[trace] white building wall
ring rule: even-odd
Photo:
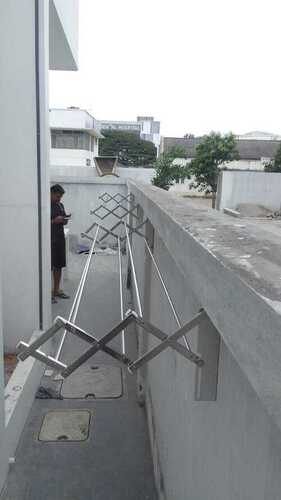
[[[236,209],[237,205],[244,203],[248,203],[261,205],[273,210],[277,210],[280,209],[281,203],[281,174],[279,173],[236,171],[222,171],[218,191],[218,208],[221,210],[228,208]]]
[[[50,126],[54,128],[69,129],[74,128],[82,128],[80,129],[89,128],[93,128],[93,118],[85,110],[77,109],[50,109]]]
[[[40,124],[41,132],[40,143],[41,163],[39,176],[39,166],[37,156],[37,123],[35,59],[35,2],[24,0],[20,2],[5,2],[2,7],[2,14],[0,19],[1,67],[0,100],[2,123],[0,138],[1,162],[4,167],[0,171],[1,186],[6,186],[0,194],[1,235],[4,243],[1,247],[4,289],[3,294],[3,315],[4,345],[6,351],[15,351],[16,343],[21,339],[29,339],[33,331],[39,328],[40,283],[41,281],[44,324],[48,324],[50,319],[50,256],[48,171],[49,134],[47,104],[48,85],[48,1],[38,2],[39,8],[40,103]],[[39,210],[41,211],[42,227],[42,269],[39,273]],[[39,196],[38,192],[39,186],[41,193],[40,208],[38,204]],[[16,34],[11,44],[11,33]]]
[[[56,9],[66,37],[75,61],[78,65],[78,31],[77,27],[78,25],[79,5],[78,0],[67,0],[67,2],[64,0],[50,0],[53,1]]]
[[[76,70],[78,67],[78,6],[79,8],[78,0],[49,0],[48,3],[49,6],[50,24],[49,53],[50,69],[57,70]]]
[[[5,424],[5,410],[4,387],[4,367],[3,363],[0,363],[0,452],[0,493],[5,481],[6,475],[8,471],[9,462],[8,461],[9,457],[6,443]],[[1,261],[0,264],[0,359],[3,360],[3,325],[2,308],[1,273]]]
[[[94,166],[94,160],[95,152],[83,150],[64,149],[52,148],[50,155],[50,163],[52,167],[60,166],[73,167],[79,166],[80,167],[87,167],[87,159],[91,161],[91,166]]]
[[[235,160],[237,161],[227,162],[224,166],[227,168],[237,170],[255,170],[264,171],[264,165],[263,161],[259,160]]]
[[[2,310],[0,302],[0,492],[4,484],[9,459],[14,453],[42,374],[43,366],[35,360],[29,360],[17,367],[6,389],[4,414],[2,332],[6,351],[13,352],[19,340],[29,340],[33,333],[40,328],[44,329],[51,324],[50,223],[50,194],[49,161],[50,139],[48,100],[49,42],[49,28],[52,34],[57,27],[49,26],[49,17],[53,4],[52,0],[21,0],[1,2],[0,27],[0,104],[1,112],[0,135],[1,164],[0,175],[0,217],[1,237],[0,260],[2,271],[0,278],[0,297],[2,292]],[[56,62],[64,63],[60,57],[64,54],[66,66],[72,64],[73,59],[63,28],[64,23],[60,22],[60,37],[52,39],[52,47],[59,56]],[[58,2],[65,7],[74,6],[74,1],[70,0],[66,2]]]
[[[146,168],[140,167],[137,168],[129,167],[128,168],[118,167],[116,171],[117,175],[119,175],[121,179],[122,178],[126,179],[130,178],[143,183],[151,183],[152,179],[153,178],[155,174],[155,170],[150,168]]]

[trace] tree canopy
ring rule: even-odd
[[[179,147],[173,147],[167,152],[161,154],[155,163],[155,175],[152,180],[152,184],[163,189],[168,190],[171,185],[176,181],[179,182],[180,179],[190,178],[189,165],[183,165],[175,163],[175,158],[186,158],[186,153],[184,149]]]
[[[102,156],[117,156],[119,163],[128,166],[135,166],[152,165],[156,159],[157,151],[155,145],[151,142],[140,139],[138,135],[132,132],[121,131],[117,130],[102,130],[102,132],[104,139],[100,140],[99,153]]]
[[[214,201],[217,189],[218,177],[221,166],[226,162],[238,159],[238,154],[236,150],[236,140],[234,135],[232,134],[221,135],[220,133],[211,132],[210,134],[205,136],[200,144],[196,148],[196,154],[190,166],[194,181],[191,186],[207,193],[212,193]]]
[[[281,172],[281,144],[280,144],[275,155],[274,159],[268,163],[264,166],[264,171],[269,172]]]

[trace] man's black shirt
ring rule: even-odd
[[[53,242],[66,239],[65,238],[64,233],[64,224],[63,223],[59,224],[51,224],[51,241]],[[66,215],[64,207],[65,206],[61,203],[51,203],[51,220],[55,219],[56,217],[61,216],[65,217]]]

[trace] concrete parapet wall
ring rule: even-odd
[[[151,439],[154,456],[157,484],[160,495],[167,500],[234,500],[238,499],[279,500],[281,487],[281,392],[280,375],[281,344],[280,340],[281,310],[280,260],[275,254],[281,239],[253,223],[239,224],[236,220],[212,210],[198,208],[190,202],[181,200],[156,188],[129,182],[129,188],[142,208],[144,217],[148,217],[154,229],[153,252],[182,323],[189,321],[202,306],[210,318],[203,329],[194,329],[189,336],[193,350],[202,354],[206,363],[211,363],[208,369],[217,369],[217,394],[214,401],[208,395],[208,378],[200,377],[197,368],[174,351],[168,349],[148,364],[143,370]],[[133,243],[142,296],[146,303],[144,316],[168,334],[178,329],[155,271],[146,272],[149,263],[143,247],[134,235]],[[220,338],[219,362],[217,367],[211,351],[202,353],[202,334],[207,340],[210,335]],[[150,348],[156,343],[149,335],[146,347]],[[200,382],[202,398],[197,397]]]
[[[127,195],[127,186],[125,180],[114,177],[105,176],[101,178],[94,175],[93,169],[83,169],[79,168],[71,169],[70,175],[65,174],[67,169],[61,168],[51,169],[51,183],[60,183],[66,191],[62,201],[67,212],[73,214],[68,225],[70,238],[70,246],[74,236],[75,242],[79,241],[84,244],[91,244],[89,240],[80,238],[81,233],[88,229],[95,221],[109,229],[119,221],[114,215],[110,215],[103,220],[101,220],[96,216],[90,214],[91,210],[95,209],[100,205],[104,204],[99,198],[105,191],[112,196],[118,192],[124,195]],[[109,236],[104,240],[105,244],[116,244],[116,240]],[[114,202],[110,202],[106,205],[110,210],[116,206]],[[102,216],[106,214],[102,209],[99,213]],[[101,231],[100,235],[105,234]],[[122,213],[118,212],[119,216]]]
[[[219,186],[219,198],[217,205],[220,210],[227,208],[236,209],[237,206],[242,203],[248,203],[262,205],[270,209],[275,210],[280,209],[281,203],[281,173],[274,173],[250,171],[222,171]]]

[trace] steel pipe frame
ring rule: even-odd
[[[144,241],[147,249],[154,265],[158,276],[170,306],[174,317],[177,324],[180,329],[182,326],[172,300],[170,296],[161,272],[157,264],[153,254],[150,248],[146,239],[144,237]],[[189,343],[185,335],[184,334],[183,338],[186,348],[191,352],[191,348]]]
[[[123,294],[123,290],[122,269],[122,259],[121,255],[120,238],[118,238],[118,253],[119,273],[119,278],[120,298],[120,309],[121,321],[125,320],[124,319],[124,313]],[[125,345],[125,332],[123,329],[121,333],[122,339],[122,354],[125,355],[126,346]]]
[[[143,316],[141,303],[140,299],[139,290],[137,279],[134,262],[132,252],[130,240],[127,227],[127,224],[124,222],[125,231],[127,242],[132,272],[136,295],[137,301],[137,305],[139,316],[141,317]]]
[[[173,304],[172,299],[171,299],[166,286],[164,280],[153,255],[145,237],[144,236],[145,245],[149,252],[151,258],[155,267],[159,278],[162,285],[170,306],[171,308],[177,324],[180,329],[182,326]],[[137,281],[135,268],[133,260],[131,245],[129,240],[127,228],[124,222],[126,234],[129,252],[130,258],[133,274],[134,283],[137,296],[138,306],[139,308],[140,300]],[[185,335],[183,335],[183,339],[185,344],[185,346],[188,351],[192,352],[191,348],[187,339]],[[141,318],[143,316],[141,312],[140,314]],[[141,304],[139,309],[141,311]]]
[[[24,360],[30,355],[61,372],[63,377],[67,377],[82,364],[100,350],[102,350],[127,366],[130,372],[134,372],[144,364],[151,360],[167,348],[172,348],[197,365],[202,366],[204,362],[198,355],[177,342],[180,337],[184,336],[185,332],[189,331],[207,316],[205,311],[201,311],[189,322],[182,327],[160,271],[146,240],[145,242],[157,271],[158,275],[167,297],[177,323],[180,328],[175,332],[169,336],[142,318],[142,310],[136,273],[127,224],[123,220],[128,247],[129,256],[131,265],[139,315],[129,310],[124,320],[123,297],[121,252],[120,245],[120,236],[118,239],[119,275],[120,297],[121,322],[99,340],[81,329],[69,320],[75,321],[79,307],[91,259],[96,242],[99,229],[99,224],[98,226],[88,258],[82,274],[68,322],[60,317],[56,318],[55,323],[50,329],[45,332],[29,346],[29,345],[23,342],[19,344],[20,349],[25,349],[18,355],[19,359]],[[125,354],[125,328],[134,322],[160,340],[161,343],[134,361],[130,361]],[[63,346],[67,331],[92,344],[92,347],[68,366],[58,360]],[[61,327],[65,328],[64,334],[58,350],[56,358],[47,355],[38,349],[43,343],[56,334]],[[122,354],[105,345],[121,332],[122,336]]]
[[[92,245],[82,274],[76,294],[73,303],[68,319],[71,322],[75,322],[80,304],[84,288],[88,273],[90,265],[97,239],[98,233],[100,228],[98,224]],[[66,337],[67,332],[65,329],[55,357],[56,360],[59,360]]]

